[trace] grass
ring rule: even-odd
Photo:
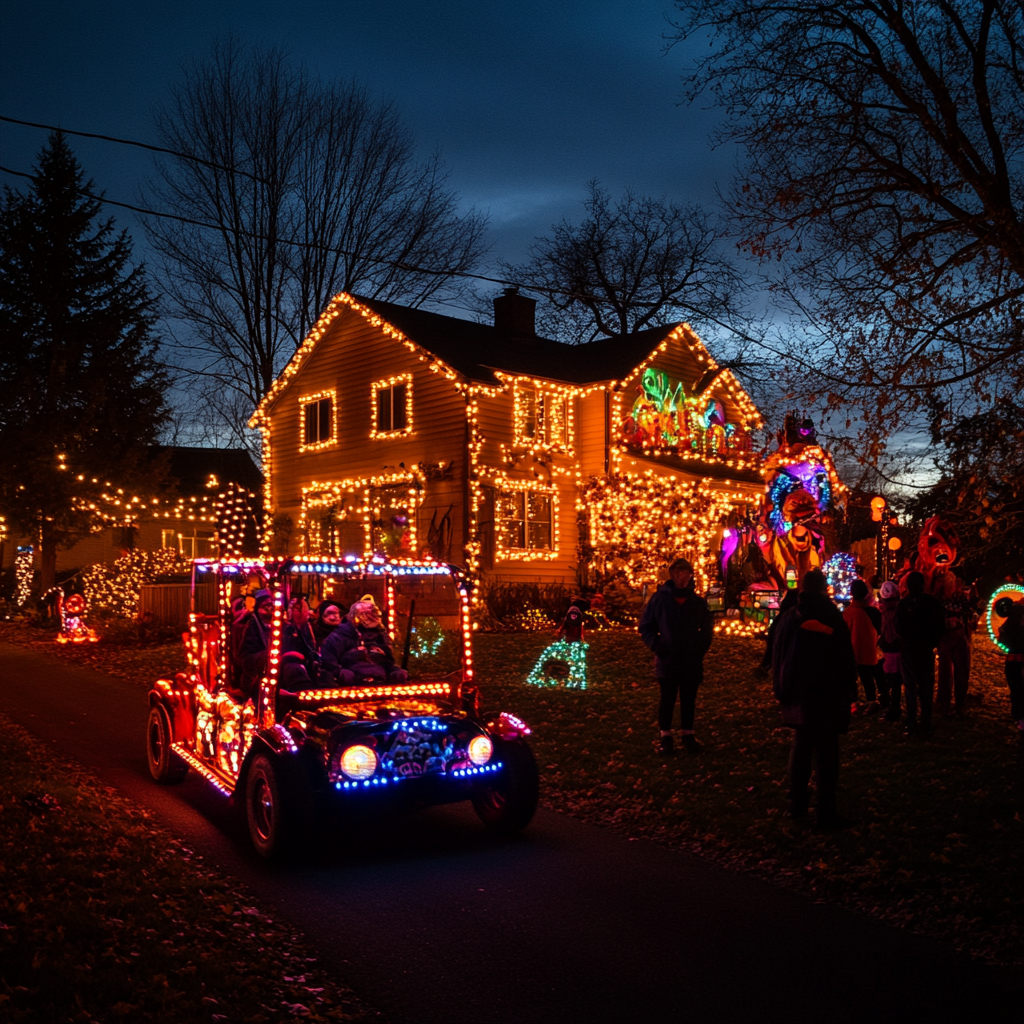
[[[302,1016],[313,1021],[368,1021],[377,1017],[321,969],[299,935],[270,916],[241,886],[202,864],[203,859],[158,826],[149,816],[75,765],[52,756],[19,727],[0,717],[0,1006],[0,1019],[12,1021],[151,1022],[182,1024],[227,1020],[260,1023]]]
[[[697,757],[666,758],[656,752],[656,689],[650,656],[634,633],[590,633],[590,688],[585,692],[524,686],[523,681],[550,637],[539,635],[480,635],[476,661],[489,703],[513,709],[534,728],[534,747],[543,770],[545,806],[624,833],[685,849],[829,900],[845,903],[906,928],[946,939],[959,948],[993,962],[1024,963],[1024,825],[1021,813],[1022,753],[1009,713],[1000,660],[977,639],[972,687],[984,696],[966,721],[939,719],[933,739],[904,739],[901,726],[874,718],[857,718],[843,744],[840,809],[860,824],[846,833],[822,834],[786,818],[786,781],[790,731],[782,728],[769,682],[755,677],[764,644],[750,638],[718,638],[707,658],[704,684],[698,696],[697,732],[707,749]]]
[[[534,728],[533,744],[542,768],[544,806],[623,833],[684,849],[826,900],[843,903],[902,927],[939,937],[988,962],[1024,964],[1024,822],[1022,818],[1024,755],[1010,721],[1000,659],[985,639],[976,637],[972,689],[984,698],[965,721],[939,718],[932,739],[904,739],[900,726],[874,718],[856,718],[843,744],[840,809],[859,823],[847,832],[824,835],[786,818],[786,778],[790,731],[782,728],[769,684],[754,675],[764,647],[759,640],[719,637],[708,656],[704,683],[698,698],[697,730],[707,749],[701,756],[666,759],[656,752],[656,692],[649,654],[633,632],[589,633],[590,688],[585,692],[529,687],[523,683],[538,654],[551,641],[548,633],[477,634],[476,667],[487,707],[515,711]],[[143,684],[182,667],[180,646],[145,648],[99,643],[82,652],[36,638],[32,645]],[[32,630],[0,627],[0,638],[27,642]]]

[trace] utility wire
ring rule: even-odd
[[[516,288],[522,287],[519,282],[465,271],[440,270],[420,267],[401,261],[360,255],[347,250],[282,238],[275,241],[294,247],[359,258],[369,262],[409,272],[449,278],[456,277]],[[0,121],[127,145],[166,154],[230,173],[242,174],[264,185],[266,180],[241,169],[226,166],[168,148],[96,133],[88,133],[35,122],[31,122],[0,115]],[[108,199],[77,188],[78,193],[101,203],[129,210],[143,215],[173,220],[214,231],[227,232],[262,241],[270,241],[266,236],[240,227],[228,227]],[[705,318],[747,342],[763,346],[763,341],[683,301],[677,305]],[[606,298],[539,285],[531,284],[527,289],[547,295],[592,302],[606,302]],[[35,175],[0,166],[0,171],[16,176],[33,179]],[[733,368],[726,364],[722,368]]]
[[[230,173],[237,173],[248,177],[263,184],[267,184],[266,180],[239,168],[226,166],[197,156],[150,144],[96,133],[90,133],[39,123],[31,122],[0,115],[0,121],[25,126],[59,132],[63,134],[112,142],[170,155]]]

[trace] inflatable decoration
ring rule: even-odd
[[[985,622],[988,634],[993,644],[1003,653],[1007,653],[1007,647],[998,639],[1000,628],[1007,619],[995,612],[995,605],[1003,598],[1008,598],[1018,604],[1024,603],[1024,586],[1013,583],[1005,583],[996,589],[988,602],[985,615]]]
[[[825,553],[825,540],[821,525],[832,513],[835,501],[845,495],[845,489],[838,477],[831,458],[817,443],[813,423],[805,419],[798,425],[794,416],[788,416],[779,449],[767,458],[763,470],[766,486],[761,515],[757,525],[757,541],[772,576],[782,589],[795,578],[797,584],[809,570],[822,567]]]
[[[630,413],[622,423],[621,432],[626,443],[635,447],[665,447],[679,450],[679,454],[724,455],[729,451],[748,451],[751,447],[751,437],[728,420],[723,402],[708,395],[695,393],[687,396],[682,382],[673,381],[662,371],[649,367],[644,372]]]
[[[62,594],[58,591],[58,607],[61,619],[61,629],[56,639],[60,643],[96,642],[99,638],[93,630],[85,624],[84,617],[87,607],[87,603],[83,595],[75,593],[64,599]]]
[[[919,536],[917,552],[913,568],[923,573],[926,583],[925,588],[927,592],[943,600],[951,598],[961,585],[957,575],[950,570],[958,558],[959,541],[957,533],[951,524],[936,515],[926,521]]]

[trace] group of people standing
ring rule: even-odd
[[[279,676],[282,689],[296,692],[305,689],[352,685],[358,682],[399,683],[407,681],[408,674],[395,663],[389,636],[382,623],[380,613],[372,596],[365,596],[348,607],[329,599],[321,601],[313,612],[305,595],[296,595],[291,598],[281,639]],[[271,591],[262,589],[252,594],[253,606],[249,611],[245,598],[239,598],[233,607],[232,650],[238,699],[250,698],[267,670],[274,606]]]
[[[765,664],[772,672],[774,693],[780,704],[783,722],[793,730],[790,758],[790,816],[799,819],[809,815],[811,769],[816,765],[816,824],[823,829],[845,828],[850,822],[838,813],[837,796],[840,765],[839,736],[847,732],[853,715],[883,712],[888,721],[900,721],[905,704],[905,735],[926,735],[931,731],[936,678],[936,650],[939,654],[938,706],[961,717],[965,712],[970,656],[970,619],[962,594],[943,601],[926,592],[924,574],[912,570],[901,587],[891,581],[882,584],[877,600],[863,579],[853,582],[850,604],[842,612],[829,596],[827,579],[817,568],[805,574],[798,590],[789,590],[770,629]],[[669,567],[669,577],[644,608],[639,624],[640,637],[653,652],[660,694],[658,716],[660,752],[669,756],[675,751],[671,727],[676,699],[681,703],[682,744],[692,754],[702,750],[694,731],[695,698],[703,676],[703,660],[713,637],[713,617],[705,601],[694,592],[692,565],[680,558]],[[1024,733],[1024,607],[1005,632],[1013,642],[1006,665],[1014,716]]]

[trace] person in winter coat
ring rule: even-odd
[[[823,829],[843,828],[851,824],[837,813],[837,795],[840,766],[839,736],[849,730],[851,702],[856,693],[857,667],[848,627],[842,615],[828,597],[825,575],[816,568],[804,576],[797,605],[779,617],[773,649],[773,681],[775,696],[780,702],[784,724],[793,729],[790,763],[790,816],[798,819],[806,816],[809,806],[809,784],[813,760],[816,764],[816,824]]]
[[[269,590],[261,589],[254,593],[254,609],[247,622],[240,646],[239,657],[241,668],[241,677],[238,688],[245,699],[253,697],[261,679],[267,670],[267,660],[274,609],[273,596]]]
[[[321,602],[317,607],[315,616],[311,622],[317,650],[321,649],[328,636],[339,627],[348,610],[337,602],[329,599]]]
[[[790,608],[795,607],[798,601],[799,591],[795,589],[787,589],[785,594],[780,603],[777,614],[770,624],[767,636],[766,649],[759,667],[766,674],[771,669],[775,634],[777,630],[777,625],[782,614]]]
[[[288,621],[282,632],[281,655],[296,653],[301,656],[305,670],[310,679],[315,681],[319,668],[319,648],[311,622],[311,614],[305,596],[295,595],[289,605]]]
[[[881,614],[870,602],[868,585],[861,579],[856,579],[851,586],[851,602],[842,615],[849,630],[857,666],[857,671],[868,706],[865,710],[871,713],[877,710],[876,695],[876,667],[878,659],[877,641],[881,628]],[[888,705],[888,693],[883,703]]]
[[[888,709],[885,716],[887,721],[899,721],[901,714],[901,690],[900,653],[902,642],[896,630],[895,615],[900,598],[898,585],[890,580],[882,584],[879,605],[881,624],[878,645],[882,653],[881,665],[889,695]]]
[[[698,753],[703,747],[695,738],[694,724],[696,695],[703,678],[703,659],[713,639],[713,617],[706,602],[694,592],[692,564],[683,557],[670,564],[668,581],[661,585],[644,608],[638,627],[641,640],[655,653],[655,671],[660,691],[658,715],[661,753],[671,754],[674,748],[671,726],[677,695],[680,703],[682,743],[690,753]]]
[[[920,571],[911,571],[906,578],[907,596],[900,600],[895,615],[896,630],[902,642],[901,657],[901,672],[906,700],[906,736],[916,732],[927,734],[931,728],[932,707],[935,679],[935,650],[942,637],[945,626],[945,614],[941,601],[925,592],[925,577]],[[917,715],[920,704],[920,723]]]
[[[1020,740],[1024,744],[1024,602],[1016,602],[1007,596],[996,601],[993,611],[1005,620],[998,631],[998,640],[1006,651],[1004,666],[1005,677],[1011,700],[1011,715],[1016,722]]]
[[[382,683],[401,684],[408,680],[408,672],[396,667],[388,636],[382,625],[379,612],[371,600],[353,602],[345,621],[328,636],[321,648],[321,670],[328,678],[336,673],[341,685],[367,679]]]

